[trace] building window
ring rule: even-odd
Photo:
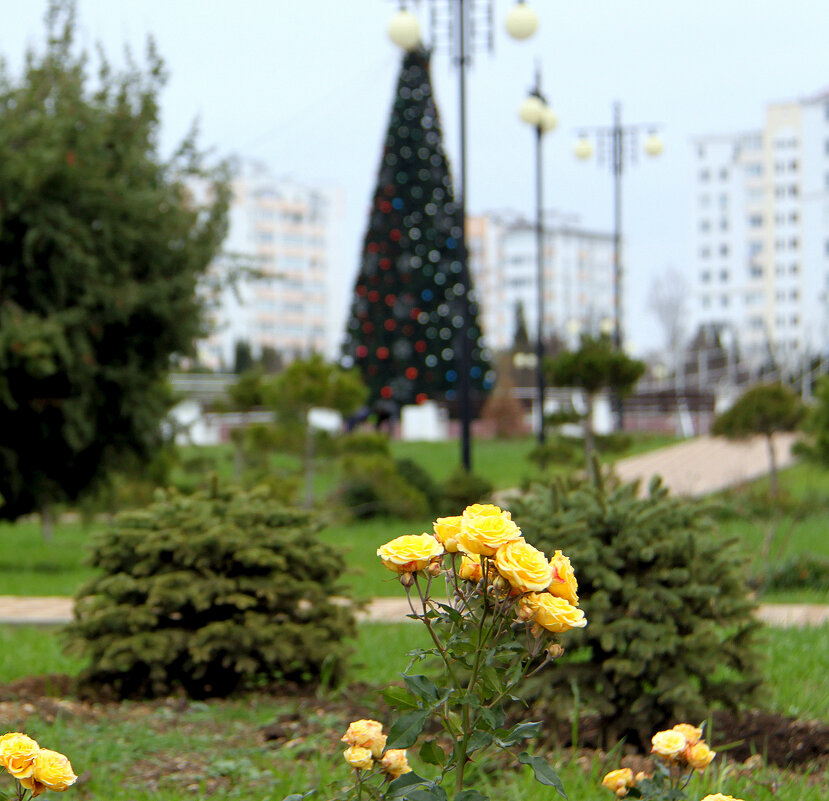
[[[701,306],[706,309],[709,308],[710,304],[710,298],[707,296],[702,296],[701,301]]]
[[[710,229],[710,222],[707,220],[702,220],[700,223],[699,228],[701,232],[708,232]]]
[[[707,283],[710,281],[711,275],[710,271],[705,270],[707,271],[703,271],[700,275],[700,279],[702,283]]]
[[[720,180],[724,181],[728,179],[728,171],[726,168],[722,168],[719,173],[719,176]]]
[[[728,231],[729,226],[728,224],[728,220],[725,218],[721,218],[719,226],[721,231]]]
[[[792,249],[797,249],[799,245],[799,241],[797,237],[794,237],[789,240],[789,248]]]
[[[719,252],[720,256],[727,257],[729,253],[729,249],[727,244],[723,244],[721,246],[720,244]]]
[[[792,301],[797,301],[799,298],[799,293],[797,289],[792,289],[789,294],[789,300]]]
[[[700,158],[704,158],[706,154],[706,149],[702,146],[698,146],[698,151],[697,149],[698,157]],[[829,140],[826,141],[829,143]]]
[[[721,295],[720,300],[720,306],[724,308],[729,306],[729,299],[727,295]]]
[[[762,267],[755,265],[750,265],[750,276],[753,278],[762,278],[763,274],[763,270]]]
[[[754,214],[749,216],[749,226],[755,228],[762,227],[763,221],[762,215]]]
[[[799,273],[799,267],[798,263],[794,262],[790,265],[789,269],[789,273],[793,275],[795,275]]]
[[[799,192],[798,186],[795,184],[793,184],[789,186],[788,190],[788,194],[791,196],[798,196]]]
[[[700,208],[708,208],[710,205],[710,195],[701,195],[699,198],[699,204]]]
[[[726,269],[722,269],[719,274],[719,278],[721,282],[726,282],[728,279],[728,270]]]
[[[710,171],[706,169],[699,171],[699,182],[707,182],[710,178]]]
[[[710,256],[710,248],[706,247],[700,248],[700,259],[708,259]],[[827,240],[827,255],[829,255],[829,240]]]

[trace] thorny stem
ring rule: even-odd
[[[460,688],[460,683],[455,673],[448,655],[440,640],[435,632],[427,615],[427,610],[426,601],[420,588],[418,581],[417,574],[414,574],[414,584],[420,597],[423,609],[423,616],[417,615],[410,600],[409,602],[413,612],[425,625],[430,636],[441,656],[456,687]]]

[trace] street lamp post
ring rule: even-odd
[[[538,418],[538,428],[537,437],[539,445],[543,445],[545,441],[544,408],[545,383],[543,358],[544,354],[544,242],[542,144],[544,134],[553,130],[557,124],[557,117],[550,107],[541,91],[541,71],[537,67],[534,86],[529,95],[520,106],[519,115],[522,120],[533,127],[535,131],[535,186],[536,213],[535,226],[536,248],[536,282],[537,304],[536,345],[536,367]]]
[[[663,150],[662,142],[656,131],[658,126],[650,124],[622,125],[621,106],[617,101],[613,108],[613,125],[585,128],[574,148],[575,155],[582,160],[589,159],[595,151],[587,133],[593,133],[597,141],[599,161],[608,160],[613,177],[613,328],[612,338],[616,349],[623,348],[622,299],[623,268],[622,263],[622,177],[626,163],[636,163],[638,139],[644,131],[648,132],[644,145],[645,154],[652,157],[658,156]],[[623,429],[623,408],[621,399],[617,395],[614,399],[617,429]]]
[[[460,298],[462,319],[459,367],[459,413],[461,425],[461,462],[467,472],[471,470],[471,397],[470,376],[472,347],[469,336],[470,301],[469,294],[471,286],[466,229],[466,197],[467,175],[466,152],[466,71],[471,62],[470,52],[473,46],[474,28],[472,24],[472,15],[478,1],[486,7],[486,20],[492,19],[493,0],[445,0],[450,11],[448,23],[451,39],[452,60],[458,69],[459,121],[459,174],[455,201],[459,211],[461,233],[458,244],[458,257],[461,267],[459,278],[464,290]],[[389,35],[393,42],[404,49],[412,50],[422,42],[417,18],[402,3],[401,8],[389,24]],[[519,40],[528,38],[534,34],[538,26],[538,18],[524,0],[517,0],[504,22],[510,36]],[[431,0],[433,9],[439,0]]]

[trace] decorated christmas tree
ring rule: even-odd
[[[430,399],[454,401],[458,395],[464,336],[469,337],[469,375],[473,409],[479,405],[494,379],[478,325],[478,311],[473,292],[469,291],[467,308],[465,293],[472,284],[462,254],[460,209],[456,203],[431,84],[428,53],[422,49],[405,53],[386,137],[343,348],[343,365],[358,366],[370,390],[370,403],[383,399],[402,405]]]

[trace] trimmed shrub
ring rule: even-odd
[[[572,466],[583,461],[584,457],[583,440],[579,438],[560,435],[549,436],[543,445],[536,445],[532,451],[526,457],[544,471],[548,466],[564,464]]]
[[[717,704],[732,706],[748,700],[759,683],[755,637],[759,625],[752,615],[754,605],[747,597],[744,562],[735,542],[718,537],[701,503],[668,496],[667,490],[654,480],[646,497],[638,498],[636,483],[608,489],[602,484],[572,479],[536,488],[510,506],[527,539],[549,554],[560,548],[571,559],[579,584],[579,595],[588,620],[587,628],[569,633],[570,653],[559,667],[531,684],[528,701],[563,718],[583,713],[599,715],[606,745],[624,736],[631,742],[647,743],[651,732],[680,720],[700,720]]]
[[[339,490],[340,500],[349,510],[352,515],[359,519],[390,515],[406,518],[426,517],[429,512],[429,506],[426,498],[420,490],[408,483],[397,471],[394,459],[375,453],[358,453],[342,457],[341,465],[344,478]]]
[[[338,581],[342,568],[341,558],[315,538],[318,527],[308,514],[285,508],[263,488],[249,492],[216,490],[187,496],[159,491],[157,501],[147,509],[122,513],[111,527],[95,540],[90,562],[103,573],[82,587],[76,598],[75,620],[68,628],[69,649],[91,660],[80,680],[109,687],[118,697],[154,697],[182,690],[192,697],[224,696],[257,680],[287,680],[304,683],[338,679],[343,670],[346,651],[343,640],[356,632],[353,612],[331,600],[344,592]]]
[[[396,471],[407,484],[420,492],[426,499],[429,511],[435,513],[439,508],[442,496],[441,489],[431,476],[420,464],[409,458],[400,458],[395,460]]]
[[[493,491],[494,487],[487,479],[458,467],[445,482],[441,504],[441,514],[445,516],[456,515],[467,506],[474,503],[484,502],[489,499]]]
[[[798,555],[786,560],[767,571],[762,581],[762,591],[796,590],[805,589],[825,590],[829,589],[829,559],[815,554],[805,554]]]
[[[337,440],[337,450],[340,455],[365,454],[373,454],[390,456],[389,436],[381,432],[363,432],[360,431],[341,436]]]

